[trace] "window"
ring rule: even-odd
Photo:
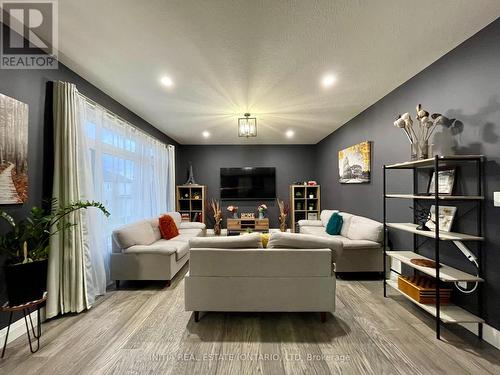
[[[163,213],[173,209],[175,184],[173,179],[175,175],[173,146],[168,146],[149,136],[100,107],[83,100],[81,110],[89,156],[96,199],[102,202],[112,215],[107,219],[102,219],[103,237],[102,241],[107,251],[111,252],[111,234],[114,229],[122,225],[145,218],[156,217]]]

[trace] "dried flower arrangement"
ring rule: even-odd
[[[424,110],[419,103],[416,108],[416,116],[419,126],[414,128],[412,119],[409,113],[400,114],[393,123],[395,127],[403,129],[409,140],[412,146],[412,160],[417,158],[424,159],[430,156],[428,150],[429,146],[428,142],[436,127],[445,123],[445,117],[438,113],[431,114],[430,116],[428,111]]]
[[[287,228],[287,218],[289,211],[289,205],[287,204],[282,200],[278,198],[277,199],[277,203],[280,212],[279,217],[280,232],[285,232]]]
[[[219,201],[212,198],[210,202],[210,206],[214,219],[214,234],[216,235],[220,235],[222,230],[222,212],[220,207],[220,203]]]

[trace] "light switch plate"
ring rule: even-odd
[[[494,206],[499,207],[500,207],[500,192],[494,192],[493,194]]]

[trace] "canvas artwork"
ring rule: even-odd
[[[369,141],[365,141],[340,151],[339,152],[339,167],[340,183],[365,183],[370,182],[371,152],[371,146]]]
[[[28,195],[27,151],[28,149],[28,105],[10,97],[0,94],[0,204],[20,204],[26,202]]]

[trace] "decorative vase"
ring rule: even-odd
[[[259,211],[258,219],[259,218],[260,219],[264,219],[264,213]]]
[[[279,224],[279,228],[281,232],[286,232],[287,227],[286,220],[286,216],[280,216]]]
[[[418,144],[418,158],[421,159],[427,159],[429,156],[429,148],[428,141],[419,141]]]
[[[412,143],[410,144],[411,148],[411,155],[410,160],[413,161],[418,159],[418,144],[416,143]]]
[[[233,212],[233,218],[236,219],[238,218],[238,216],[237,212]]]
[[[218,236],[221,234],[222,229],[221,224],[221,220],[217,220],[215,224],[214,225],[214,233],[217,237]]]

